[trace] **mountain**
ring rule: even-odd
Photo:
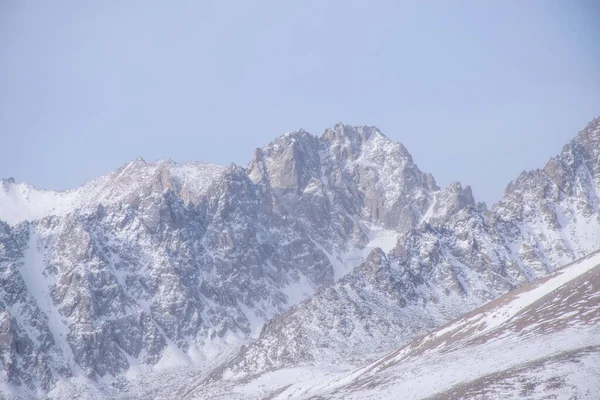
[[[98,205],[129,204],[136,205],[152,194],[160,194],[170,188],[187,203],[197,203],[213,181],[219,178],[225,169],[224,167],[202,163],[193,163],[177,164],[167,158],[155,163],[147,163],[140,157],[132,162],[102,177],[88,181],[82,187],[62,192],[47,190],[38,190],[26,183],[16,183],[13,178],[0,180],[0,216],[6,222],[13,225],[27,220],[37,220],[50,215],[63,216],[77,210],[91,210]]]
[[[213,382],[235,382],[287,367],[355,368],[507,292],[553,271],[557,267],[596,250],[600,241],[600,123],[597,118],[541,170],[523,174],[508,186],[504,198],[489,210],[474,200],[470,187],[456,183],[440,189],[431,175],[421,172],[404,146],[390,140],[376,128],[336,125],[317,137],[302,130],[288,133],[256,151],[248,166],[219,167],[198,163],[178,164],[166,159],[152,164],[139,159],[105,176],[66,192],[41,191],[12,179],[2,180],[0,191],[0,280],[0,391],[20,396],[144,398],[195,395]]]
[[[111,377],[120,378],[179,365],[207,365],[235,350],[274,315],[313,294],[318,287],[330,284],[350,269],[345,259],[360,259],[370,244],[395,234],[360,218],[369,195],[352,186],[356,171],[376,177],[377,157],[393,156],[398,178],[418,176],[425,188],[433,187],[432,177],[420,173],[401,145],[394,144],[373,128],[350,128],[338,125],[341,137],[329,141],[346,146],[347,135],[358,142],[337,154],[322,156],[325,161],[311,164],[309,156],[319,160],[325,149],[335,147],[326,140],[317,140],[302,130],[288,134],[257,152],[257,159],[246,168],[234,166],[223,168],[198,164],[179,165],[166,160],[150,165],[139,159],[106,176],[89,182],[79,189],[65,192],[38,191],[25,184],[4,180],[0,215],[13,226],[4,225],[9,256],[1,260],[6,282],[2,295],[7,331],[5,381],[39,394],[60,384],[74,385],[75,392],[88,384],[85,378],[98,381]],[[328,198],[321,210],[324,220],[315,215],[311,224],[306,213],[319,199],[308,176],[320,172],[321,165],[326,172],[317,176],[328,184],[326,189],[350,211],[341,211]],[[260,181],[262,169],[267,171],[280,146],[288,152],[276,161],[289,166],[291,179]],[[403,192],[394,194],[390,211],[419,214],[425,207],[424,203],[416,211]],[[362,156],[362,140],[370,139],[375,146]],[[424,197],[425,190],[407,183],[405,190],[419,192]],[[289,207],[289,200],[305,203],[307,208]],[[340,164],[348,164],[348,172],[338,177]],[[365,165],[353,166],[360,156]],[[390,148],[376,148],[380,143]]]
[[[246,347],[232,360],[214,373],[212,379],[220,379],[224,376],[256,375],[267,371],[301,365],[339,365],[344,363],[355,366],[394,347],[400,346],[486,302],[600,247],[600,122],[596,119],[541,170],[523,174],[508,186],[504,197],[487,212],[476,206],[469,189],[456,184],[431,193],[432,203],[415,228],[400,237],[394,249],[386,255],[380,250],[374,250],[364,262],[335,284],[325,288],[309,299],[269,322],[257,340]]]
[[[600,251],[501,297],[359,370],[309,390],[304,396],[319,394],[316,398],[341,399],[391,398],[466,399],[563,398],[596,399],[600,390],[599,372],[600,356]],[[284,391],[280,398],[287,398]]]

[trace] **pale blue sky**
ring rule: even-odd
[[[0,176],[24,180],[43,188],[70,189],[142,155],[148,161],[169,156],[177,161],[197,160],[227,165],[232,161],[243,165],[251,159],[253,149],[288,131],[302,127],[316,135],[336,123],[377,125],[388,137],[405,144],[422,170],[433,173],[441,187],[455,180],[472,185],[476,198],[490,202],[499,199],[507,183],[523,170],[540,167],[594,117],[600,115],[600,2],[593,0],[553,1],[258,1],[42,1],[0,0]]]

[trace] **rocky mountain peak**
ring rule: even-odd
[[[585,147],[591,147],[598,148],[600,144],[600,117],[598,117],[589,122],[585,128],[581,131],[578,134],[572,141],[578,143]]]
[[[377,135],[388,140],[389,140],[377,127],[371,126],[354,126],[346,125],[340,122],[335,125],[331,128],[326,129],[322,136],[323,139],[329,141],[337,141],[345,138],[353,141],[357,141],[365,142],[375,135]]]
[[[341,162],[356,160],[362,157],[371,161],[373,156],[384,154],[389,157],[400,159],[405,159],[407,163],[412,164],[412,157],[408,151],[402,144],[394,142],[382,133],[377,127],[371,126],[351,126],[338,123],[332,128],[327,129],[320,138],[330,150]],[[380,155],[377,161],[382,161]]]
[[[2,178],[0,179],[0,183],[5,187],[11,184],[15,184],[15,179],[12,177],[8,177],[10,178]]]
[[[267,185],[279,195],[283,195],[289,192],[301,193],[312,178],[319,178],[321,174],[320,168],[319,147],[318,139],[304,130],[298,130],[281,136],[258,151],[255,155],[255,160],[248,165],[249,176],[257,183],[261,182]]]
[[[440,190],[432,176],[420,170],[404,146],[389,139],[375,127],[335,125],[318,138],[303,130],[291,132],[260,148],[247,166],[220,167],[201,163],[177,163],[167,159],[151,163],[138,159],[71,192],[42,191],[3,179],[11,193],[0,190],[0,218],[9,215],[13,220],[0,225],[0,245],[6,249],[0,260],[0,360],[0,384],[46,391],[60,381],[72,383],[71,376],[95,378],[104,391],[127,385],[130,371],[157,372],[175,365],[197,364],[199,376],[242,349],[228,371],[251,374],[308,363],[363,363],[365,359],[407,341],[495,297],[593,249],[600,243],[600,215],[596,167],[599,146],[596,121],[543,169],[525,173],[509,185],[506,196],[489,211],[476,204],[470,187],[455,182]],[[63,397],[86,397],[75,389]]]
[[[435,225],[439,225],[444,224],[458,212],[468,207],[477,205],[473,196],[471,187],[467,185],[464,188],[460,182],[454,182],[443,189],[433,194],[433,203],[423,217],[423,221]]]
[[[431,175],[420,171],[403,145],[392,141],[373,126],[351,126],[340,123],[326,130],[319,139],[305,131],[295,131],[282,136],[255,152],[254,160],[248,165],[248,174],[253,181],[266,189],[273,197],[274,206],[297,214],[301,209],[303,217],[313,222],[310,226],[320,225],[324,215],[328,215],[340,208],[346,209],[345,215],[359,215],[371,223],[401,232],[417,225],[430,205],[431,193],[439,189]],[[356,230],[357,221],[343,221],[345,235]]]
[[[284,135],[280,136],[266,146],[264,147],[279,147],[296,146],[300,145],[305,141],[310,141],[316,138],[311,134],[302,128],[294,131],[288,132]]]
[[[579,163],[583,164],[597,183],[600,183],[600,118],[596,118],[587,125],[563,151],[562,156],[572,165]],[[570,157],[566,155],[571,153]]]

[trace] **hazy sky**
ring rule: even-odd
[[[433,173],[441,187],[455,180],[473,186],[475,197],[489,202],[499,199],[507,183],[523,170],[540,167],[595,116],[600,116],[600,3],[596,1],[373,1],[78,1],[0,0],[0,176],[24,180],[43,188],[65,189],[77,186],[141,155],[148,161],[169,156],[176,161],[197,160],[227,165],[232,161],[245,166],[255,149],[284,133],[301,127],[317,135],[336,123],[377,126],[389,137],[405,144],[422,170]]]

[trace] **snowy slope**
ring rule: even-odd
[[[74,196],[73,192],[61,192],[38,190],[26,183],[15,183],[14,179],[2,179],[0,183],[0,219],[8,223],[13,225],[26,220],[34,220],[45,216],[64,212],[73,201]]]
[[[176,394],[184,398],[277,399],[384,399],[388,398],[445,400],[450,399],[512,399],[517,398],[540,399],[596,399],[600,389],[600,251],[590,255],[501,297],[361,368],[349,371],[342,366],[284,368],[245,380],[189,384]]]
[[[439,399],[481,398],[508,399],[517,397],[538,398],[567,398],[596,399],[600,389],[600,252],[596,252],[544,278],[524,286],[449,324],[389,355],[357,371],[312,389],[302,396],[318,395],[324,398],[357,399],[395,398],[418,399],[424,398]],[[284,392],[276,398],[286,398]]]

